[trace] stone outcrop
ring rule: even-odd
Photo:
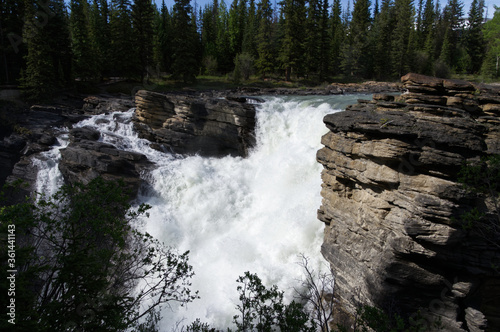
[[[135,196],[139,188],[141,181],[139,174],[141,169],[150,165],[147,159],[143,154],[127,151],[117,149],[114,145],[105,143],[98,141],[101,133],[89,127],[71,129],[69,133],[70,137],[70,142],[68,146],[61,150],[61,159],[59,168],[67,183],[72,183],[79,182],[84,184],[99,176],[106,180],[113,181],[122,180],[131,191],[131,195]]]
[[[133,99],[129,96],[124,96],[120,98],[109,96],[104,96],[90,96],[83,99],[84,103],[82,110],[85,114],[100,114],[110,112],[124,112],[129,110],[135,106]]]
[[[433,322],[440,322],[446,331],[480,331],[486,328],[491,331],[500,330],[500,276],[495,266],[500,265],[500,246],[493,245],[475,229],[462,228],[461,215],[477,204],[457,182],[457,175],[464,162],[477,160],[482,156],[500,153],[500,90],[463,81],[438,79],[410,73],[401,79],[407,92],[400,96],[375,95],[371,101],[361,101],[342,112],[328,115],[323,119],[329,131],[322,139],[323,148],[317,152],[317,159],[323,166],[322,204],[317,217],[326,224],[322,254],[330,263],[336,275],[337,320],[350,321],[360,303],[377,306],[407,317],[420,312],[427,331],[434,331]]]
[[[235,156],[246,156],[249,150],[255,143],[254,131],[255,125],[255,105],[245,102],[247,100],[231,100],[220,98],[165,94],[141,90],[136,93],[135,99],[136,105],[136,129],[141,137],[157,143],[158,148],[181,154],[198,154],[204,156],[219,157],[228,155]]]

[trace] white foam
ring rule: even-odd
[[[327,130],[322,121],[325,115],[334,111],[332,99],[324,101],[310,98],[271,98],[259,108],[257,123],[257,145],[248,158],[203,158],[196,156],[168,161],[152,172],[152,184],[156,193],[151,197],[142,197],[143,201],[153,206],[147,225],[147,230],[167,244],[177,247],[182,251],[190,250],[190,262],[194,268],[193,289],[199,290],[201,299],[190,304],[185,308],[178,307],[164,310],[161,331],[172,331],[180,320],[187,325],[197,318],[221,329],[231,326],[238,298],[236,279],[247,271],[258,274],[267,286],[275,284],[288,295],[289,301],[303,273],[297,264],[301,253],[311,258],[312,268],[317,269],[322,262],[320,247],[322,242],[323,226],[316,216],[317,209],[320,205],[321,167],[316,161],[316,152],[321,147],[320,138]]]
[[[321,167],[316,161],[316,151],[321,147],[320,138],[327,130],[322,121],[324,116],[355,102],[357,96],[330,96],[326,97],[269,97],[257,108],[257,144],[248,158],[204,158],[197,156],[181,158],[151,149],[148,141],[138,138],[131,123],[134,109],[124,113],[119,112],[95,116],[76,125],[91,126],[101,133],[101,141],[113,144],[119,148],[144,153],[157,167],[149,174],[143,174],[143,178],[150,183],[152,189],[141,193],[137,201],[151,204],[150,217],[144,220],[146,230],[168,245],[179,248],[180,252],[190,250],[190,262],[194,267],[193,290],[199,290],[201,298],[185,307],[164,308],[160,331],[174,331],[178,322],[186,326],[197,318],[219,328],[231,327],[238,295],[236,279],[247,271],[258,274],[267,286],[275,284],[290,298],[302,275],[298,255],[303,254],[311,258],[311,267],[316,270],[324,263],[320,253],[323,225],[315,216],[320,205]],[[58,187],[61,177],[52,167],[54,175],[47,172],[39,174],[40,186]],[[54,149],[53,163],[57,169],[58,154]],[[49,183],[41,178],[58,180]]]

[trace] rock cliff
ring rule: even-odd
[[[482,156],[500,153],[500,90],[456,80],[444,80],[409,73],[401,79],[406,92],[402,96],[375,95],[371,101],[361,101],[342,112],[328,115],[323,119],[329,131],[322,139],[323,148],[317,152],[317,159],[323,166],[322,203],[317,216],[326,225],[322,253],[330,263],[336,275],[337,320],[351,321],[359,303],[374,305],[407,317],[421,313],[420,323],[426,324],[428,332],[434,330],[433,323],[440,322],[446,331],[498,331],[500,326],[500,279],[497,266],[500,262],[500,246],[493,245],[475,229],[465,229],[460,221],[464,212],[485,201],[473,200],[457,181],[457,175],[464,162],[477,160]]]
[[[227,155],[238,156],[246,156],[249,150],[255,143],[254,131],[255,125],[255,106],[246,102],[246,98],[231,100],[220,98],[183,95],[164,94],[142,90],[136,92],[136,129],[141,137],[157,143],[159,147],[175,153],[186,154],[199,154],[203,156],[219,157]]]

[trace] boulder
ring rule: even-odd
[[[441,321],[445,331],[492,330],[500,330],[500,312],[492,307],[500,308],[500,279],[494,265],[500,263],[500,247],[490,246],[480,232],[463,228],[459,221],[463,213],[478,205],[478,198],[472,199],[457,180],[462,164],[492,154],[500,154],[500,121],[498,121],[496,97],[489,89],[479,90],[468,82],[438,79],[415,74],[408,74],[402,78],[403,86],[411,92],[402,95],[403,104],[376,94],[372,101],[349,106],[345,111],[325,116],[324,121],[329,131],[322,139],[323,148],[317,152],[317,161],[323,165],[322,203],[317,218],[326,224],[322,254],[330,263],[335,275],[338,318],[352,320],[360,303],[377,306],[390,311],[392,307],[405,318],[422,314],[421,320],[430,331],[434,322]],[[480,207],[488,204],[479,202]]]

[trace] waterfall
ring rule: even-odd
[[[232,326],[232,317],[237,314],[235,308],[238,302],[236,279],[247,271],[258,274],[266,286],[277,285],[289,301],[303,273],[298,264],[300,253],[310,258],[311,267],[317,271],[324,264],[319,250],[323,239],[323,225],[316,219],[316,212],[321,202],[321,166],[316,162],[315,153],[321,147],[320,138],[327,130],[321,119],[327,114],[342,109],[360,96],[265,97],[266,102],[258,106],[256,135],[257,144],[248,157],[203,158],[198,156],[180,157],[150,149],[148,141],[137,138],[131,122],[133,111],[95,116],[76,125],[91,126],[101,131],[101,140],[115,145],[121,149],[136,151],[144,154],[157,166],[150,172],[141,176],[150,185],[140,193],[137,202],[151,204],[150,217],[144,220],[145,230],[168,245],[183,251],[190,250],[190,260],[195,272],[192,289],[199,290],[200,299],[183,307],[172,306],[163,310],[160,331],[172,331],[179,325],[188,325],[196,319],[222,329]]]
[[[60,150],[66,147],[69,143],[68,133],[66,129],[58,128],[59,134],[57,138],[57,141],[50,150],[41,153],[34,158],[33,159],[33,163],[37,168],[38,172],[35,187],[36,192],[49,197],[56,193],[59,188],[63,185],[64,181],[63,177],[58,167],[59,162],[61,157]]]

